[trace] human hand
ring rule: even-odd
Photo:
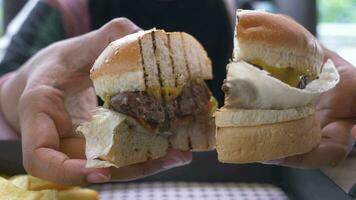
[[[266,164],[271,164],[304,168],[317,168],[331,166],[335,166],[340,162],[345,159],[348,154],[352,149],[354,144],[356,133],[356,68],[342,58],[334,52],[324,48],[325,59],[332,59],[336,66],[340,74],[340,82],[335,88],[323,94],[317,103],[316,108],[317,112],[316,113],[317,117],[320,121],[322,138],[320,144],[310,152],[303,154],[276,160],[264,162]]]
[[[5,113],[8,108],[14,115],[8,118],[12,125],[21,131],[23,158],[24,167],[29,174],[44,179],[64,184],[80,184],[102,182],[108,181],[111,176],[110,169],[89,169],[85,168],[86,161],[84,156],[85,142],[83,138],[74,137],[73,125],[89,118],[93,109],[97,105],[96,98],[89,76],[89,71],[95,60],[107,45],[112,41],[140,30],[135,24],[125,19],[115,19],[96,31],[91,32],[82,36],[62,41],[49,46],[38,53],[25,64],[2,88],[2,96],[10,97],[9,106],[2,106]],[[184,164],[191,161],[191,154],[182,152],[171,152],[164,158],[115,170],[114,177],[120,180],[129,180],[151,174],[172,167]],[[14,107],[18,107],[18,113],[12,111]]]

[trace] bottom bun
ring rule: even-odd
[[[226,163],[247,163],[277,159],[294,155],[301,154],[311,151],[316,146],[319,144],[321,136],[320,131],[320,126],[314,115],[315,114],[296,120],[256,126],[234,127],[217,127],[216,142],[219,161]]]
[[[86,152],[87,162],[86,167],[92,168],[111,167],[109,166],[121,167],[150,160],[157,159],[166,155],[167,150],[173,149],[185,151],[205,151],[215,149],[215,125],[212,117],[206,116],[198,116],[189,121],[190,122],[168,132],[157,134],[149,133],[133,119],[123,114],[104,108],[98,108],[90,122],[84,123],[76,129],[80,133],[86,138]]]

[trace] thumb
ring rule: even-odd
[[[353,137],[356,138],[356,125],[354,126],[353,127],[351,131]]]
[[[89,71],[96,59],[105,48],[113,41],[121,38],[127,35],[140,31],[141,29],[127,18],[117,18],[112,20],[99,29],[91,32],[84,35],[73,38],[62,42],[60,45],[63,45],[64,48],[68,49],[67,51],[63,51],[62,56],[65,60],[69,61],[71,66],[79,67],[89,73]],[[71,47],[69,49],[65,47]]]

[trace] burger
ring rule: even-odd
[[[127,36],[113,42],[107,47],[97,59],[92,68],[90,74],[96,93],[104,102],[103,107],[98,107],[91,120],[80,125],[76,130],[86,138],[86,147],[87,167],[120,167],[163,157],[170,148],[185,151],[207,151],[215,148],[215,127],[212,115],[218,105],[204,81],[212,78],[211,62],[201,44],[192,36],[183,32],[168,32],[152,29],[154,30],[142,31]]]
[[[232,61],[227,66],[227,76],[222,88],[225,94],[225,105],[215,113],[216,131],[216,145],[219,161],[229,163],[245,163],[270,160],[309,152],[319,144],[321,137],[319,123],[315,113],[315,103],[321,94],[333,88],[339,82],[339,75],[331,59],[324,62],[323,49],[314,36],[302,26],[287,16],[260,11],[238,10],[234,40],[234,49]]]

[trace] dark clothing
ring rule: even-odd
[[[223,94],[220,89],[226,73],[225,67],[232,52],[233,37],[228,15],[222,0],[171,0],[167,1],[153,0],[88,0],[88,13],[91,30],[97,29],[112,19],[118,17],[124,17],[128,18],[144,29],[161,28],[167,31],[184,31],[196,37],[203,45],[207,50],[209,56],[213,62],[213,68],[214,80],[206,82],[221,105],[223,101]],[[17,69],[34,54],[41,49],[52,43],[75,35],[66,30],[67,25],[64,21],[68,19],[68,15],[80,19],[78,15],[79,11],[74,9],[72,14],[67,14],[71,10],[60,9],[56,7],[55,0],[44,0],[37,3],[20,28],[11,38],[5,50],[5,54],[0,64],[0,73],[3,74]],[[69,4],[74,4],[72,0],[68,0]]]

